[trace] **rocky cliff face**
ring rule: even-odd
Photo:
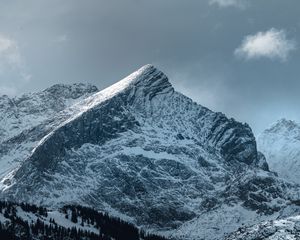
[[[241,224],[255,223],[261,219],[273,217],[286,207],[286,202],[296,198],[295,186],[276,178],[275,174],[268,171],[268,166],[262,154],[257,152],[255,139],[249,126],[227,118],[224,114],[213,112],[174,90],[167,77],[161,71],[150,65],[146,65],[126,78],[106,89],[92,95],[61,111],[48,121],[28,130],[25,139],[29,138],[38,139],[30,156],[10,173],[1,180],[2,197],[26,201],[53,206],[68,203],[86,204],[130,219],[139,225],[182,239],[220,239],[226,233],[237,229]],[[3,153],[2,161],[8,156]]]
[[[258,144],[259,150],[263,152],[266,157],[269,164],[271,170],[277,172],[279,176],[289,181],[295,182],[300,184],[300,125],[293,121],[284,119],[281,119],[274,124],[269,128],[264,131],[258,138]]]

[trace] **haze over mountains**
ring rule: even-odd
[[[54,208],[58,208],[66,204],[78,204],[92,207],[131,222],[144,229],[176,239],[222,239],[240,227],[293,216],[299,214],[299,186],[294,181],[298,178],[297,171],[287,172],[297,161],[297,153],[298,127],[292,122],[284,120],[262,134],[258,142],[258,149],[254,134],[248,125],[228,118],[222,113],[212,111],[196,103],[191,99],[176,91],[170,83],[167,76],[152,65],[147,65],[110,87],[100,91],[94,86],[80,84],[70,85],[56,85],[41,92],[29,94],[12,99],[6,96],[0,97],[1,125],[0,132],[1,198],[32,203]],[[285,171],[280,165],[287,156],[293,156],[286,165]],[[288,150],[277,152],[277,144]],[[277,140],[285,137],[286,146]],[[292,136],[294,144],[290,145]]]

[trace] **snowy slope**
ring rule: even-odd
[[[296,216],[288,218],[278,220],[266,221],[251,227],[245,227],[239,228],[239,230],[229,235],[225,240],[255,240],[259,239],[270,240],[296,240],[300,239],[300,216]]]
[[[267,164],[263,155],[257,152],[255,138],[249,126],[227,118],[223,113],[216,113],[194,102],[190,99],[174,90],[166,75],[151,65],[146,65],[126,78],[106,89],[96,93],[59,112],[50,123],[41,125],[42,132],[47,134],[41,135],[30,156],[10,174],[6,175],[1,181],[2,197],[43,204],[50,206],[57,206],[67,203],[75,203],[87,205],[130,219],[139,225],[178,239],[220,239],[227,233],[235,230],[243,224],[252,224],[279,216],[281,211],[291,207],[291,200],[297,200],[297,186],[284,181],[268,170]],[[36,128],[29,131],[29,136],[37,136]]]
[[[75,228],[79,230],[91,232],[97,234],[99,233],[99,229],[94,225],[88,224],[84,224],[82,227],[81,221],[82,223],[80,216],[78,217],[78,221],[79,222],[75,223],[71,221],[71,212],[64,213],[62,209],[54,210],[48,210],[46,215],[35,212],[22,208],[21,205],[10,203],[13,204],[9,207],[3,207],[0,212],[0,224],[7,225],[9,226],[12,221],[14,217],[13,215],[21,219],[29,224],[36,223],[38,219],[40,221],[45,225],[52,226],[58,225],[57,226],[67,229]],[[68,213],[69,217],[67,219],[66,216]],[[17,229],[13,232],[17,233]],[[53,222],[54,219],[55,225]]]
[[[85,240],[155,240],[168,240],[161,236],[150,234],[143,230],[138,228],[131,223],[122,220],[94,210],[93,209],[80,206],[68,205],[55,210],[48,209],[44,207],[22,203],[4,202],[0,200],[0,239],[7,240],[11,239],[16,240],[30,239],[33,240],[43,240],[47,239],[56,240],[76,240],[80,239]]]
[[[269,164],[271,170],[277,172],[279,176],[288,180],[293,181],[300,184],[300,125],[293,121],[284,119],[281,119],[274,124],[269,128],[259,135],[258,140],[258,146],[259,150],[263,152],[266,157]]]
[[[3,177],[12,171],[14,171],[19,164],[30,155],[30,153],[39,140],[61,122],[68,116],[66,113],[60,114],[65,109],[71,106],[77,102],[89,96],[98,90],[95,86],[83,84],[77,84],[69,85],[57,84],[41,92],[25,94],[19,97],[11,98],[7,96],[0,96],[0,178],[3,179]]]

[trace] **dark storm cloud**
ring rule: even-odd
[[[265,33],[273,29],[284,32],[286,39],[300,42],[300,20],[298,12],[300,5],[299,0],[273,0],[265,1],[255,0],[251,1],[243,0],[190,0],[186,1],[160,0],[147,1],[143,0],[102,1],[90,0],[84,1],[72,0],[58,1],[34,0],[22,1],[1,2],[0,15],[0,35],[15,42],[15,53],[20,55],[20,67],[10,67],[3,63],[0,67],[0,89],[14,93],[39,90],[58,82],[70,83],[75,82],[92,82],[100,88],[108,86],[146,63],[153,63],[166,73],[177,90],[181,91],[203,105],[249,123],[258,132],[274,121],[281,117],[296,119],[300,122],[299,97],[300,82],[298,78],[300,56],[296,48],[289,52],[285,62],[270,58],[242,59],[236,56],[235,51],[241,46],[246,36],[254,36],[259,32]]]

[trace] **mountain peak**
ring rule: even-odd
[[[264,131],[269,132],[282,132],[289,131],[289,132],[293,130],[298,129],[300,128],[298,124],[294,121],[283,118],[274,123],[271,127]]]
[[[161,71],[157,68],[150,64],[148,64],[142,67],[134,73],[129,76],[134,77],[133,84],[136,88],[143,88],[143,93],[146,97],[148,95],[151,100],[155,95],[163,93],[171,92],[175,91],[174,90],[166,75]]]
[[[85,94],[90,93],[96,92],[98,91],[97,87],[91,84],[77,83],[73,83],[75,84],[56,84],[44,90],[43,92],[53,94],[51,95],[59,96],[63,96],[66,98],[71,98],[75,99]]]
[[[126,94],[128,102],[144,99],[150,100],[154,97],[158,95],[172,93],[174,92],[174,90],[168,79],[168,77],[162,72],[151,64],[147,64],[123,79],[108,87],[101,91],[96,93],[81,103],[81,105],[88,106],[88,109],[92,108],[101,103],[112,98],[117,95]],[[81,108],[86,110],[86,107]]]
[[[150,70],[154,69],[158,69],[153,65],[151,64],[147,64],[143,66],[138,70],[136,71],[141,71],[141,72]]]
[[[109,90],[116,89],[121,90],[125,89],[130,86],[132,86],[136,88],[141,88],[141,87],[148,91],[144,92],[146,93],[150,91],[151,90],[158,91],[162,91],[166,89],[169,90],[173,89],[173,88],[169,81],[167,76],[164,73],[154,66],[150,64],[147,64],[142,67],[128,76],[106,89],[106,90],[111,89]]]
[[[279,119],[276,123],[276,124],[285,125],[297,125],[295,121],[294,120],[290,120],[285,118],[283,118]]]
[[[281,119],[276,122],[269,128],[260,134],[257,140],[257,145],[259,150],[265,155],[271,170],[277,172],[279,176],[292,182],[300,183],[300,129],[300,125],[295,121],[285,119]]]

